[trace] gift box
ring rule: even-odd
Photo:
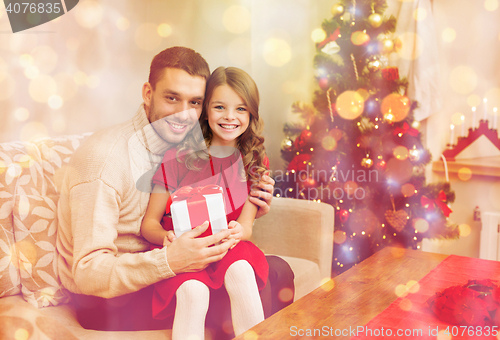
[[[216,233],[228,228],[226,216],[223,191],[222,187],[215,185],[206,185],[208,186],[193,188],[188,186],[180,188],[171,195],[167,204],[167,214],[170,209],[175,234],[178,238],[184,233],[200,225],[205,221],[209,221],[209,226],[205,232],[200,237],[208,236]]]

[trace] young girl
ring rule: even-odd
[[[247,198],[252,183],[256,183],[266,170],[268,161],[264,151],[262,132],[263,124],[258,114],[259,96],[256,84],[247,73],[240,69],[218,67],[207,81],[204,109],[200,118],[201,131],[203,135],[194,133],[180,146],[167,151],[161,166],[153,178],[154,187],[141,228],[142,235],[150,242],[161,246],[168,230],[173,230],[171,217],[165,215],[168,198],[178,189],[185,186],[202,187],[212,183],[223,187],[228,225],[235,243],[222,260],[212,264],[200,272],[184,273],[156,284],[153,299],[153,317],[164,318],[175,313],[172,334],[174,340],[185,339],[194,334],[200,339],[204,338],[205,317],[209,304],[209,289],[225,288],[230,298],[232,322],[235,334],[239,335],[263,320],[264,316],[259,290],[265,287],[268,274],[268,265],[264,255],[253,243],[249,242],[257,209]]]

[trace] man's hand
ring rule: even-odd
[[[177,274],[185,272],[194,272],[199,271],[205,268],[211,263],[221,260],[234,243],[235,239],[229,239],[230,231],[224,230],[216,234],[201,238],[195,238],[205,232],[209,224],[207,220],[201,225],[185,233],[178,238],[173,239],[166,248],[168,264],[173,272]],[[216,244],[224,239],[228,239],[225,243]]]
[[[255,219],[263,216],[269,212],[270,207],[273,196],[272,195],[274,188],[275,181],[269,176],[267,171],[262,177],[258,184],[254,186],[250,194],[249,200],[258,207],[258,210]]]
[[[244,230],[243,226],[239,223],[234,220],[229,222],[228,227],[231,233],[229,239],[233,239],[235,241],[233,245],[232,245],[230,249],[234,248],[241,240],[242,239],[244,234]]]

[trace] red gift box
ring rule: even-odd
[[[190,230],[200,225],[205,221],[209,221],[209,226],[205,232],[200,237],[209,236],[227,228],[227,223],[224,200],[223,189],[217,185],[206,185],[208,186],[194,188],[187,186],[180,188],[173,193],[168,200],[166,212],[171,212],[174,230],[177,237]]]

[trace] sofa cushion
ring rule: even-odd
[[[16,243],[16,251],[19,263],[22,293],[27,302],[36,307],[45,307],[51,305],[56,305],[67,300],[67,293],[62,287],[57,274],[56,246],[57,216],[57,211],[56,207],[58,196],[16,195],[13,213],[14,225],[14,232]]]
[[[315,262],[308,260],[300,258],[280,255],[280,257],[286,261],[290,266],[295,276],[294,280],[295,288],[295,292],[294,301],[296,301],[313,290],[317,288],[321,285],[321,278],[319,266]]]

